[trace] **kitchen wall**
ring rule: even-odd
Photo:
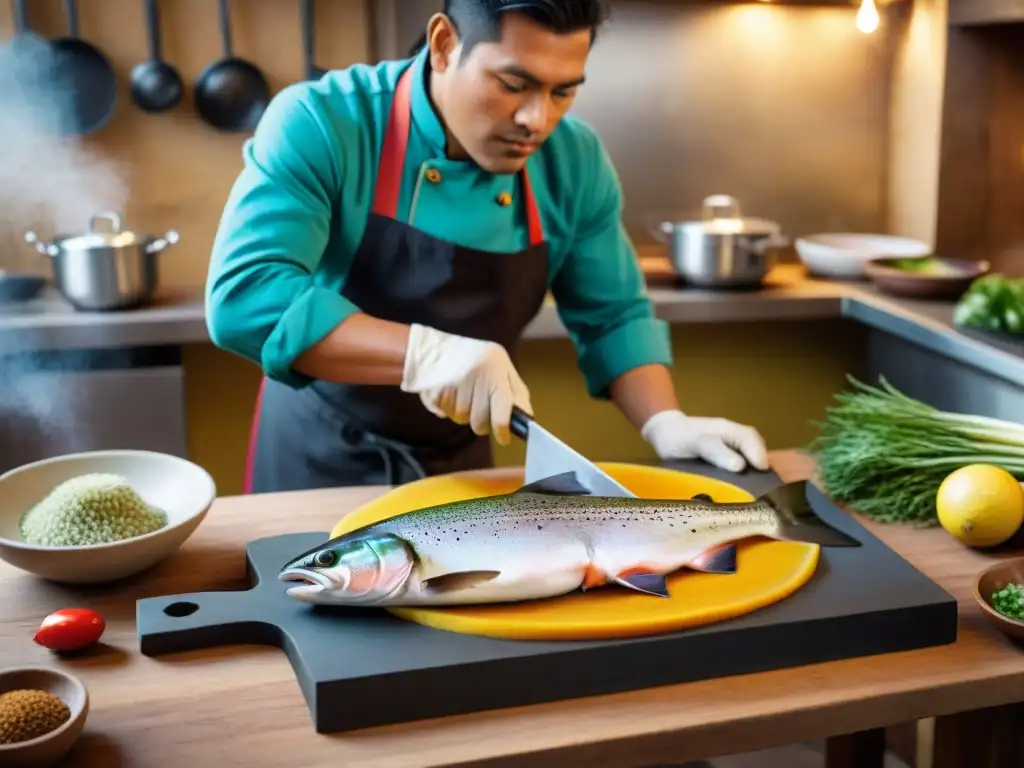
[[[618,168],[626,195],[626,224],[640,245],[654,242],[648,233],[650,223],[662,217],[699,217],[703,197],[723,191],[738,197],[746,214],[774,218],[793,234],[837,230],[884,231],[888,225],[887,177],[889,108],[894,56],[905,36],[905,21],[898,7],[885,7],[883,23],[875,34],[864,35],[855,28],[856,5],[827,7],[622,0],[613,4],[613,15],[588,64],[588,80],[573,109],[597,128]],[[375,4],[378,44],[384,56],[404,55],[431,14],[443,8],[443,0],[381,0]],[[921,61],[917,48],[903,55],[906,63]]]
[[[916,0],[894,8],[889,17],[897,29],[890,93],[887,177],[887,231],[934,243],[937,235],[939,176],[943,97],[945,87],[948,10],[948,0]]]
[[[882,27],[872,36],[855,29],[855,8],[785,7],[625,0],[616,4],[613,21],[600,40],[577,111],[597,126],[619,168],[626,192],[628,225],[640,245],[650,244],[646,225],[659,215],[694,216],[704,195],[724,191],[739,197],[745,213],[777,219],[791,233],[830,230],[929,229],[926,193],[894,206],[891,194],[913,185],[892,183],[894,158],[915,173],[930,162],[904,129],[902,144],[890,143],[891,99],[899,92],[904,116],[921,91],[919,49],[905,47],[907,11],[883,10]],[[241,135],[218,133],[197,120],[188,102],[172,113],[147,116],[128,101],[127,72],[147,55],[141,2],[93,0],[80,3],[81,33],[110,57],[119,75],[120,101],[116,118],[101,133],[85,141],[84,167],[106,162],[120,174],[124,187],[93,174],[99,193],[62,204],[63,212],[87,211],[125,195],[126,224],[149,232],[179,228],[182,242],[163,258],[163,283],[171,287],[201,286],[222,204],[240,166]],[[692,326],[675,329],[678,386],[688,411],[723,415],[758,424],[773,447],[793,446],[811,435],[804,415],[821,409],[859,357],[860,337],[842,326],[779,323],[728,327]],[[258,374],[254,367],[205,344],[186,348],[189,445],[193,457],[211,469],[224,493],[236,492]],[[524,350],[520,366],[552,428],[598,458],[644,458],[648,449],[609,405],[586,402],[578,375],[565,382],[568,342],[543,342]],[[298,6],[294,0],[247,0],[232,4],[235,52],[263,68],[275,91],[302,77]],[[335,0],[317,3],[319,64],[333,69],[371,58],[373,34],[390,32],[368,9],[390,8],[409,24],[409,13],[429,14],[433,0]],[[164,53],[189,83],[221,54],[216,3],[206,0],[163,0]],[[59,187],[68,174],[57,172],[41,144],[0,135],[0,191],[16,183],[9,168],[32,175],[31,190]],[[48,269],[22,245],[21,190],[0,210],[0,268]],[[60,0],[38,0],[31,4],[31,26],[47,37],[65,32]],[[86,225],[65,220],[58,225],[33,220],[43,234]],[[0,41],[12,32],[8,4],[0,5]],[[521,445],[498,451],[501,464],[521,460]],[[923,100],[931,104],[934,88],[925,83]],[[894,91],[893,65],[902,57]]]
[[[219,133],[198,120],[191,107],[191,84],[205,67],[222,57],[217,1],[211,0],[162,0],[163,56],[179,70],[188,87],[182,108],[154,116],[137,109],[129,99],[128,72],[147,57],[144,3],[121,0],[78,0],[80,34],[109,58],[118,76],[119,101],[116,114],[105,129],[83,141],[95,179],[101,175],[104,160],[119,172],[128,194],[123,208],[126,226],[155,233],[177,227],[182,241],[162,259],[162,281],[169,286],[191,286],[204,282],[210,246],[227,193],[241,166],[241,134]],[[251,60],[264,72],[274,92],[303,77],[298,4],[295,0],[234,0],[231,17],[234,54]],[[5,162],[32,176],[28,188],[36,195],[48,194],[65,201],[59,210],[90,210],[90,201],[66,200],[72,192],[55,188],[69,179],[69,171],[54,167],[50,142],[32,141],[15,127],[8,127],[6,136],[0,133],[0,188],[18,184],[3,168]],[[323,67],[342,67],[368,58],[365,5],[361,0],[332,0],[317,3],[319,61]],[[9,199],[0,191],[6,209],[0,213],[5,240],[0,242],[0,265],[45,268],[25,247],[19,237],[24,224],[17,214],[27,203],[21,190]],[[29,23],[42,36],[61,36],[66,30],[61,0],[32,0]],[[96,206],[118,199],[122,190],[107,182],[105,173],[101,184],[84,181],[74,189],[97,189]],[[10,3],[0,3],[0,41],[12,34]],[[66,219],[56,224],[38,220],[41,234],[50,234],[55,226],[86,228],[87,221],[75,222]]]

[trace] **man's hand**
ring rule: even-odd
[[[437,416],[450,419],[459,424],[468,424],[477,435],[493,434],[499,444],[506,445],[511,441],[509,423],[514,405],[532,415],[529,392],[503,347],[495,343],[451,334],[413,323],[410,330],[401,386],[402,391],[418,394],[425,407]]]
[[[641,436],[651,444],[660,459],[667,460],[700,458],[717,467],[734,472],[740,472],[748,463],[759,470],[767,470],[769,466],[766,447],[762,437],[754,428],[721,418],[690,417],[678,410],[666,410],[652,415],[641,428]]]

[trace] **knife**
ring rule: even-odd
[[[575,472],[578,481],[595,496],[637,497],[604,471],[555,436],[520,408],[513,406],[510,427],[513,434],[527,442],[524,483],[528,484],[550,476],[570,471]]]

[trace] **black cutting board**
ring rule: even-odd
[[[816,574],[798,592],[780,602],[735,619],[679,632],[642,638],[577,642],[506,641],[456,634],[403,621],[379,609],[324,609],[299,603],[284,595],[289,584],[276,581],[277,572],[289,558],[326,540],[327,531],[263,538],[246,547],[251,590],[157,597],[137,601],[137,625],[141,653],[153,656],[233,644],[265,644],[282,648],[290,660],[318,732],[329,733],[392,723],[727,676],[952,643],[957,637],[957,601],[831,503],[817,488],[809,486],[808,497],[820,517],[863,542],[863,547],[823,549]],[[682,462],[669,466],[731,482],[759,495],[781,483],[774,473],[725,474],[703,464]]]

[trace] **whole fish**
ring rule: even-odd
[[[550,598],[577,590],[615,584],[647,594],[668,597],[665,576],[683,567],[711,573],[735,573],[737,541],[756,536],[830,546],[861,546],[859,541],[827,525],[814,512],[806,498],[806,481],[785,484],[749,503],[716,503],[705,496],[688,500],[594,497],[578,481],[572,471],[525,485],[516,492],[421,508],[341,535],[294,558],[281,569],[279,580],[299,582],[285,591],[296,600],[314,604],[360,606],[436,606],[492,603]]]

